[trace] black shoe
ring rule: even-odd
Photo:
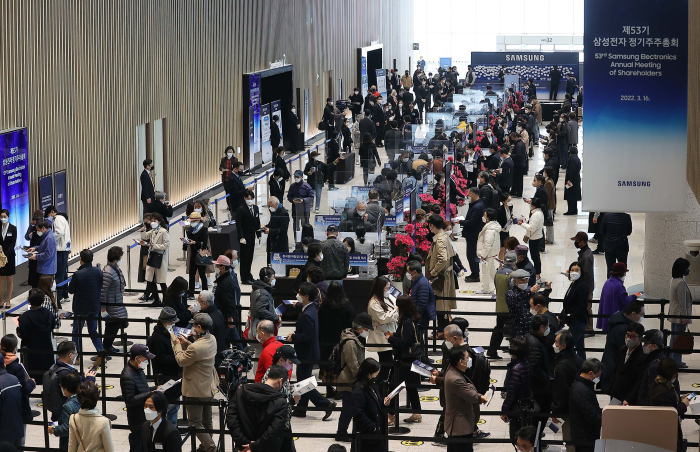
[[[604,251],[602,250],[597,249],[593,251],[592,250],[592,254],[598,255],[600,254],[604,254]]]
[[[339,442],[351,442],[352,440],[352,436],[346,432],[340,433],[342,432],[338,432],[337,434],[336,432],[336,438],[335,436],[334,441]]]
[[[120,353],[121,353],[121,351],[114,347],[109,347],[111,348],[105,349],[108,355],[116,355]]]
[[[322,419],[322,421],[326,421],[332,415],[333,411],[333,410],[337,405],[337,403],[336,402],[331,400],[327,411]]]
[[[466,277],[465,277],[464,281],[468,283],[477,282],[481,281],[480,280],[478,276],[475,277],[471,275]]]
[[[568,216],[578,215],[578,212],[567,212],[563,213],[563,215]]]
[[[138,300],[143,301],[151,301],[154,299],[152,298],[146,298],[144,294],[143,296],[139,297]]]
[[[291,416],[294,417],[304,418],[307,416],[305,412],[297,411],[296,410],[292,412]]]
[[[247,280],[242,283],[245,285],[253,285],[254,283],[254,281],[252,280]]]

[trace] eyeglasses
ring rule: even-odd
[[[636,334],[632,334],[628,333],[625,336],[626,338],[633,339],[635,340],[640,338],[640,336]]]

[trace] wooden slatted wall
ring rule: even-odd
[[[170,201],[179,202],[221,180],[217,170],[225,145],[242,146],[241,73],[262,70],[286,53],[287,62],[295,66],[295,87],[311,91],[309,125],[319,123],[325,93],[317,98],[317,76],[332,69],[334,97],[338,95],[338,78],[343,78],[345,94],[356,84],[356,49],[378,39],[384,44],[384,64],[387,68],[396,57],[399,69],[407,69],[413,36],[413,0],[1,0],[0,5],[0,130],[27,126],[30,140],[30,190],[33,209],[37,204],[37,176],[67,168],[69,210],[71,218],[74,251],[100,243],[137,223],[138,202],[137,185],[141,168],[136,149],[136,126],[167,117],[165,170]]]

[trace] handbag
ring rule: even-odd
[[[687,334],[682,333],[675,336],[673,340],[673,344],[671,348],[678,351],[674,353],[683,354],[692,354],[694,346],[694,336]]]
[[[423,356],[423,351],[414,322],[412,322],[414,328],[414,332],[416,340],[416,343],[409,346],[409,351],[408,356],[414,360],[421,360]],[[403,337],[403,327],[402,329],[402,339]]]
[[[195,262],[197,266],[206,266],[213,265],[213,261],[211,253],[208,249],[199,249],[195,257]]]
[[[160,269],[162,264],[163,258],[163,254],[153,251],[149,253],[147,262],[147,266],[158,269]]]
[[[7,265],[8,259],[6,255],[4,253],[1,247],[0,250],[0,268],[1,268]]]
[[[529,236],[525,235],[523,238],[523,242],[527,244],[528,243],[530,239]]]

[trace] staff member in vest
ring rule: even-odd
[[[150,393],[144,404],[144,411],[146,419],[142,427],[141,434],[141,452],[147,452],[166,451],[181,452],[181,438],[176,426],[169,422],[166,417],[166,413],[168,409],[168,402],[166,396],[160,392],[155,391]]]

